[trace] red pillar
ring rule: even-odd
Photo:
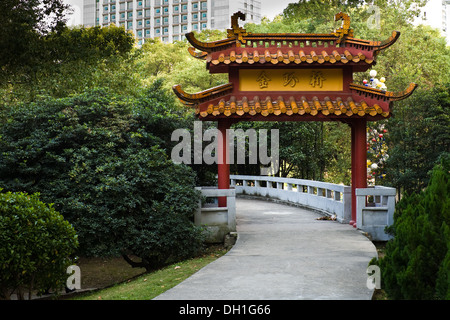
[[[220,133],[218,136],[219,141],[218,142],[218,189],[229,189],[230,183],[230,167],[228,159],[228,151],[227,134],[226,130],[230,128],[230,122],[226,120],[218,120],[218,129]],[[218,197],[218,203],[219,207],[226,207],[227,205],[226,197]]]
[[[352,219],[349,223],[355,227],[356,227],[356,198],[355,189],[360,188],[367,188],[367,152],[366,148],[367,144],[366,131],[366,119],[359,119],[352,122],[351,124],[352,156],[352,215]]]

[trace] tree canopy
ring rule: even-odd
[[[20,74],[23,81],[27,74],[33,73],[35,67],[50,57],[44,45],[44,36],[52,32],[58,32],[65,27],[65,13],[68,9],[68,6],[64,4],[62,0],[4,0],[0,2],[0,10],[2,17],[0,24],[1,35],[0,40],[0,76],[1,82],[9,80],[12,76]]]

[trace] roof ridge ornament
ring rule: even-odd
[[[350,28],[350,18],[348,14],[341,12],[340,12],[335,15],[335,21],[342,20],[343,20],[342,24],[340,28],[334,31],[334,35],[339,38],[336,43],[341,43],[344,39],[347,36],[352,38],[354,37],[354,33],[353,29]]]
[[[239,11],[235,13],[234,13],[231,18],[231,29],[227,29],[227,34],[228,38],[236,38],[237,41],[236,44],[238,47],[242,44],[244,44],[247,42],[242,38],[250,34],[244,29],[245,28],[239,27],[238,20],[239,18],[244,21],[246,17],[245,14],[240,11]]]

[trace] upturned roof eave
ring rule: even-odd
[[[199,50],[203,53],[201,57],[205,58],[207,53],[222,51],[234,47],[238,47],[245,46],[246,43],[262,42],[269,43],[269,49],[271,43],[274,42],[276,47],[279,42],[296,42],[300,43],[308,41],[311,42],[329,42],[333,41],[333,46],[337,48],[340,47],[357,47],[369,51],[373,51],[375,55],[380,51],[389,47],[395,43],[400,36],[400,31],[393,31],[391,36],[387,39],[382,41],[377,41],[367,40],[350,37],[343,38],[339,44],[339,38],[332,33],[330,34],[306,34],[284,33],[277,34],[273,33],[263,34],[249,34],[245,36],[242,36],[242,40],[239,40],[235,37],[230,37],[222,40],[210,42],[204,42],[196,39],[194,33],[190,32],[185,35],[187,40],[195,49]],[[199,54],[191,49],[190,53],[194,56]]]

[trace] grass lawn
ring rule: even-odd
[[[73,300],[148,300],[157,296],[167,290],[175,286],[208,264],[212,262],[228,251],[220,247],[212,247],[204,255],[188,260],[173,264],[159,270],[149,273],[142,274],[134,278],[107,288],[77,295],[67,298]],[[97,269],[103,274],[108,271],[108,265]],[[81,276],[83,280],[83,266],[81,266]],[[89,272],[88,276],[93,278],[93,272]]]

